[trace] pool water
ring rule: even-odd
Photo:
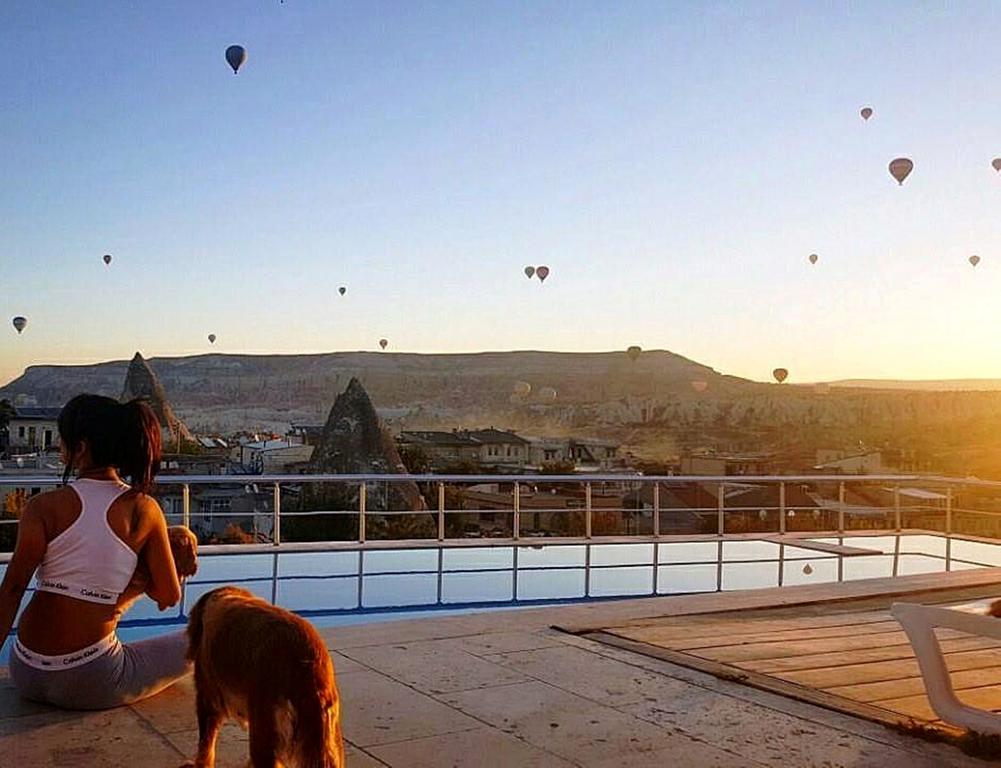
[[[189,609],[203,593],[227,583],[236,585],[308,617],[320,627],[428,615],[606,599],[735,590],[833,582],[1001,566],[1001,546],[926,534],[812,539],[817,542],[846,545],[879,551],[868,555],[840,555],[772,541],[738,540],[612,544],[542,544],[529,546],[463,547],[297,553],[207,554],[201,556],[198,575],[186,583],[182,604],[161,614],[150,600],[139,601],[120,624],[120,636],[127,641],[183,627]],[[0,652],[0,664],[7,658],[9,639]]]

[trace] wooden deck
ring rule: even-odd
[[[878,597],[846,602],[662,617],[581,632],[586,637],[815,704],[885,723],[914,723],[952,732],[956,730],[940,721],[930,707],[914,654],[904,632],[889,612],[893,597]],[[1001,711],[1001,641],[971,636],[948,630],[937,631],[959,698],[974,706]],[[956,604],[999,596],[997,586],[947,590],[922,597],[922,603]]]

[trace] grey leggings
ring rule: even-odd
[[[21,695],[26,699],[51,704],[65,709],[88,710],[106,709],[131,703],[159,692],[189,672],[192,668],[186,659],[187,637],[185,629],[168,634],[126,644],[115,639],[112,649],[93,660],[72,668],[60,670],[44,670],[28,665],[12,651],[10,658],[10,674]]]

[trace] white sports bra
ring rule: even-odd
[[[81,500],[81,512],[75,521],[65,530],[48,543],[42,562],[37,570],[36,590],[56,593],[95,603],[114,604],[130,582],[138,562],[137,554],[112,530],[107,520],[107,513],[115,500],[131,488],[126,484],[118,481],[79,479],[69,484]]]

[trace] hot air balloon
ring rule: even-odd
[[[531,391],[531,387],[530,383],[522,381],[516,381],[513,388],[516,396],[525,397],[529,395]]]
[[[345,286],[340,286],[338,290],[339,294],[343,297],[346,293],[346,289],[347,290]]]
[[[978,265],[980,261],[980,257],[977,255],[971,255],[968,260],[970,264],[974,267]]]
[[[995,158],[992,162],[992,166],[997,172],[1001,172],[1001,157]]]
[[[813,570],[812,566],[808,563],[803,567],[803,573],[808,576],[812,574]]]
[[[890,162],[888,167],[891,175],[897,180],[901,186],[913,169],[913,162],[907,158],[896,158]]]
[[[629,346],[626,352],[630,360],[634,361],[640,357],[642,350],[640,346]]]
[[[246,51],[242,46],[236,45],[231,45],[226,49],[225,56],[227,62],[231,67],[235,75],[247,59],[247,55]]]
[[[868,107],[863,107],[860,112],[862,118],[866,121],[872,116],[873,112],[872,108]]]
[[[816,264],[818,260],[819,256],[815,253],[811,253],[808,258],[811,264]]]
[[[207,337],[210,343],[213,345],[216,339],[216,335],[214,333],[210,333]]]
[[[783,368],[777,368],[773,370],[773,376],[778,383],[784,382],[788,376],[789,373],[787,369]]]
[[[524,268],[524,272],[527,278],[531,279],[534,275],[536,271],[534,266],[527,266]]]
[[[379,340],[379,345],[383,350],[387,347],[389,343],[387,339],[384,338]]]
[[[110,265],[110,264],[112,260],[112,256],[109,254],[105,254],[103,257],[103,261],[106,265]]]
[[[544,282],[550,273],[550,269],[546,266],[540,266],[535,269],[535,274],[540,280],[540,282]]]
[[[12,323],[13,327],[17,330],[18,334],[21,334],[27,324],[27,319],[22,316],[17,316],[13,318]]]
[[[708,387],[708,382],[701,380],[694,380],[690,382],[692,389],[699,393],[705,392]]]
[[[551,387],[545,387],[539,390],[539,397],[544,402],[554,402],[557,398],[557,391]]]

